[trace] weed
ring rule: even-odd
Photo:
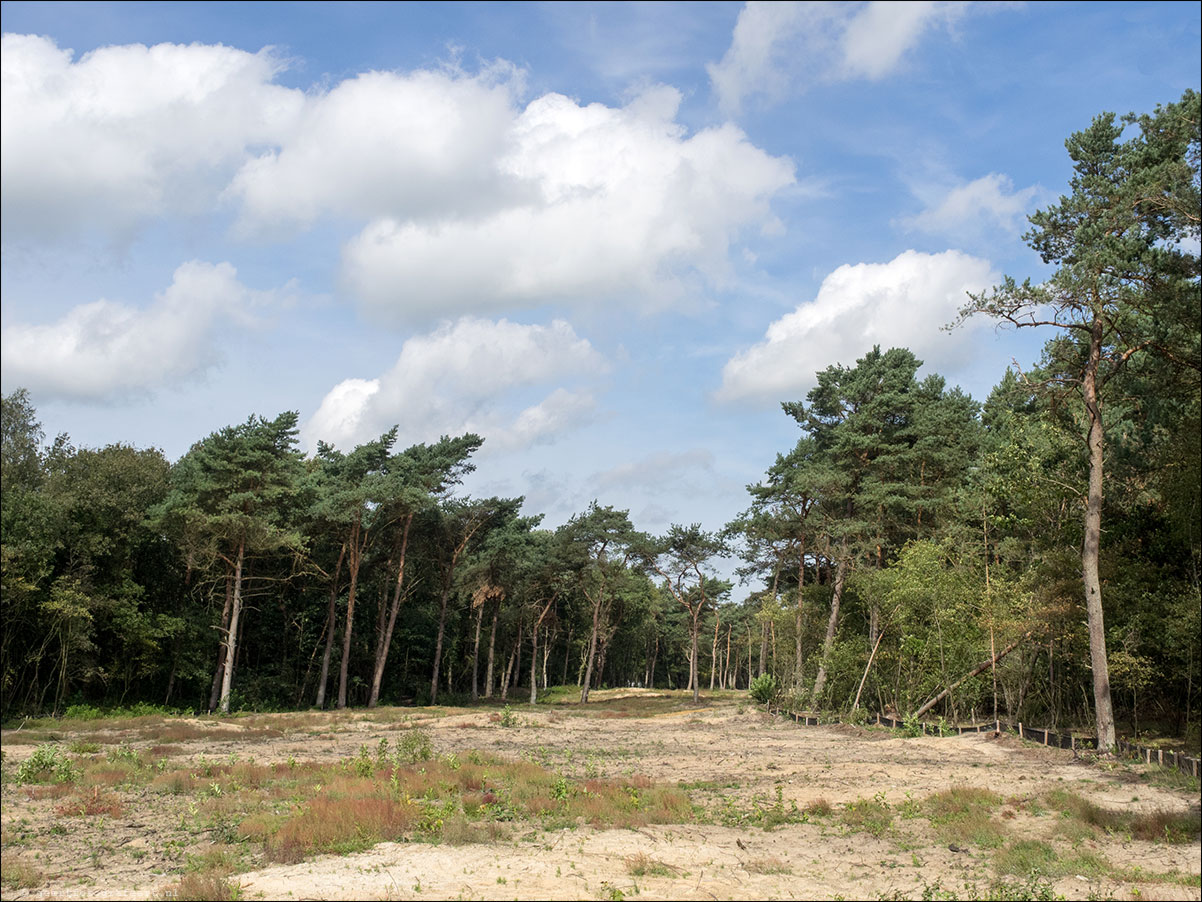
[[[861,799],[847,805],[841,813],[841,820],[848,827],[855,830],[863,830],[874,836],[880,836],[890,827],[894,813],[882,793],[878,793],[871,799]]]
[[[191,873],[183,876],[179,881],[168,888],[159,898],[165,900],[213,900],[213,902],[222,902],[241,899],[241,885],[217,874],[199,874]]]
[[[411,728],[396,742],[393,757],[394,762],[412,764],[422,761],[430,760],[433,756],[432,742],[428,734],[419,728]]]
[[[680,875],[678,869],[643,853],[638,853],[625,859],[627,872],[634,876],[673,877]]]
[[[955,787],[930,795],[923,804],[933,827],[944,842],[976,845],[985,848],[995,848],[1002,844],[1004,832],[1000,824],[992,820],[991,811],[1003,803],[1002,798],[990,790],[972,787]]]
[[[22,856],[5,853],[0,858],[0,885],[14,889],[29,889],[39,886],[46,878],[41,871]]]
[[[520,719],[512,709],[510,705],[506,704],[500,714],[499,723],[502,728],[512,728],[520,726]]]
[[[56,813],[62,816],[90,816],[107,815],[116,817],[124,813],[124,807],[118,798],[107,794],[101,797],[99,787],[93,787],[92,794],[61,805],[56,808]]]
[[[14,781],[19,784],[30,783],[74,783],[80,778],[80,769],[54,746],[48,745],[40,745],[18,766]]]

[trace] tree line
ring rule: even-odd
[[[1103,746],[1114,745],[1116,723],[1197,736],[1200,579],[1199,99],[1193,91],[1145,116],[1102,116],[1066,142],[1074,173],[1066,196],[1033,216],[1026,240],[1055,271],[1041,284],[1011,280],[965,302],[960,320],[983,316],[1048,335],[1040,361],[1007,371],[982,405],[935,374],[918,377],[922,362],[905,348],[871,348],[856,363],[823,369],[807,398],[782,404],[800,434],[749,489],[748,509],[718,529],[676,523],[658,537],[636,531],[627,513],[596,502],[553,531],[522,509],[522,498],[468,498],[459,487],[484,439],[470,434],[398,449],[397,428],[347,451],[323,443],[307,458],[298,448],[297,413],[260,417],[212,433],[171,464],[155,449],[74,447],[65,435],[46,443],[29,393],[20,389],[3,398],[3,651],[1,695],[5,716],[135,700],[209,711],[527,697],[553,686],[574,686],[585,703],[592,688],[608,685],[739,688],[768,680],[805,708],[1041,719],[1052,725],[1092,723]],[[739,603],[715,566],[737,555],[739,577],[760,587]]]

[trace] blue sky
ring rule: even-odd
[[[1101,112],[1145,112],[1199,85],[1199,3],[849,3],[759,4],[3,3],[2,390],[28,387],[49,435],[65,430],[80,445],[158,445],[173,460],[203,435],[252,415],[299,410],[306,449],[321,438],[346,448],[399,423],[403,445],[469,429],[487,437],[469,491],[523,496],[555,526],[594,499],[623,508],[647,531],[697,521],[715,530],[746,506],[745,490],[797,436],[778,402],[804,397],[820,368],[857,359],[875,344],[909,346],[933,370],[982,400],[1012,358],[1034,360],[1044,336],[997,334],[988,323],[942,332],[969,290],[984,290],[1005,275],[1039,278],[1045,269],[1021,240],[1026,215],[1064,192],[1071,169],[1062,142]]]

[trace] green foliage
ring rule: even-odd
[[[419,728],[410,728],[395,743],[394,759],[409,764],[430,760],[433,756],[433,746],[429,734]]]
[[[764,674],[753,679],[749,687],[749,693],[758,703],[767,705],[774,701],[779,694],[780,688],[776,678],[770,674]]]
[[[40,745],[23,761],[19,764],[14,777],[15,782],[19,784],[34,783],[74,783],[82,776],[79,768],[56,747],[51,745]]]

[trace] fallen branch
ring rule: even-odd
[[[919,708],[912,716],[916,719],[926,713],[962,684],[995,664],[1033,635],[1033,630],[1024,634],[996,655],[984,661],[963,677],[932,698]]]

